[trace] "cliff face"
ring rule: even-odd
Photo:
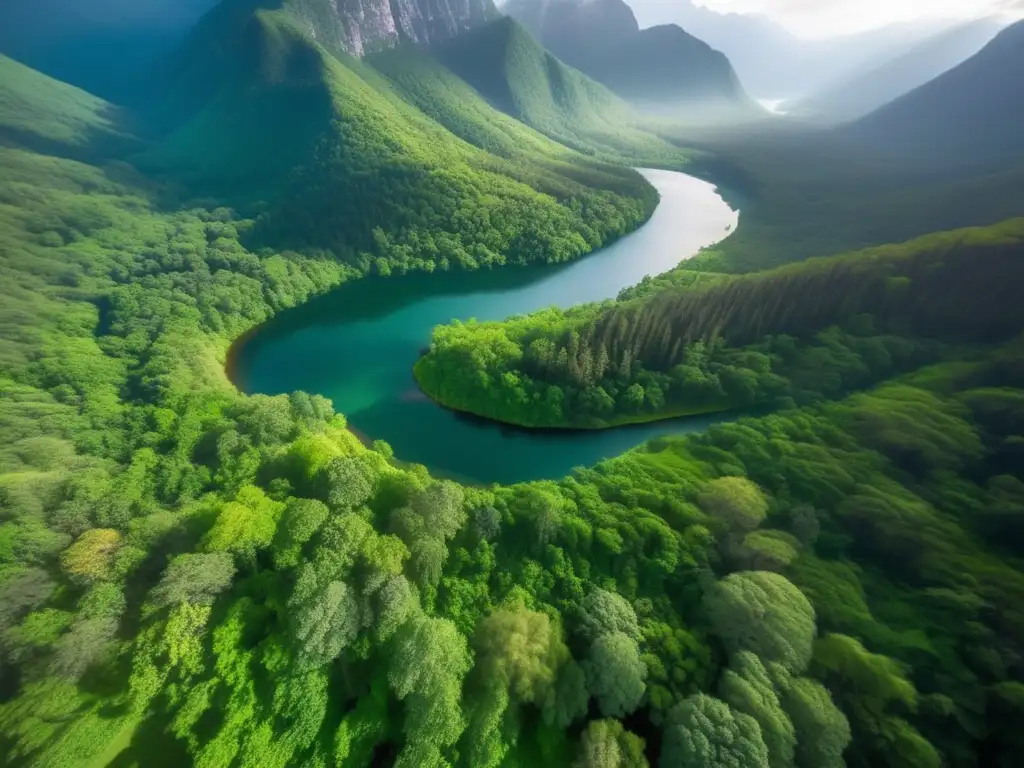
[[[492,0],[286,0],[285,5],[297,21],[304,25],[317,41],[329,47],[339,48],[352,55],[359,56],[392,47],[401,43],[432,44],[447,40],[466,30],[483,24],[497,15]]]

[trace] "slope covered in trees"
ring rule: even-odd
[[[144,171],[178,179],[192,197],[213,197],[256,219],[247,236],[250,245],[327,250],[362,271],[377,258],[409,269],[440,262],[476,265],[501,263],[511,253],[517,261],[562,261],[574,258],[632,229],[652,212],[656,195],[637,173],[583,157],[551,144],[519,124],[512,134],[521,151],[504,158],[459,139],[460,125],[497,118],[491,110],[469,103],[455,108],[451,119],[434,120],[406,100],[384,76],[365,63],[341,53],[331,53],[305,35],[297,21],[282,10],[249,12],[227,3],[205,18],[177,59],[167,65],[168,92],[146,112],[161,140],[136,160]],[[427,88],[425,100],[441,105],[447,83],[419,79]],[[662,143],[666,158],[673,152]]]
[[[995,227],[938,234],[904,244],[797,264],[762,273],[641,292],[639,297],[561,311],[556,309],[499,323],[458,325],[436,329],[429,353],[415,365],[420,387],[447,406],[512,423],[536,427],[594,427],[780,402],[803,402],[854,390],[955,353],[939,342],[1000,343],[1024,327],[1024,316],[1011,287],[1024,277],[1024,221],[1016,219]]]
[[[547,51],[513,18],[503,18],[458,37],[434,49],[433,56],[441,65],[470,86],[493,107],[557,141],[590,155],[610,156],[614,159],[664,166],[679,162],[680,150],[635,125],[636,119],[627,105],[610,91],[578,71],[564,64]],[[407,51],[402,72],[405,82],[416,76],[425,77],[438,65],[420,58],[413,59]],[[425,87],[417,102],[435,109],[437,99],[432,89]],[[377,59],[393,72],[396,54]],[[469,99],[459,93],[460,112]]]

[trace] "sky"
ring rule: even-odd
[[[824,37],[861,31],[893,23],[933,18],[938,19],[972,18],[1000,12],[1014,18],[1024,17],[1024,0],[696,0],[696,4],[705,6],[719,12],[763,13],[801,37]]]

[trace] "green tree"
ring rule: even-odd
[[[278,528],[274,546],[274,557],[275,565],[278,569],[296,566],[301,558],[302,548],[316,533],[328,518],[330,510],[323,502],[311,499],[292,498],[287,502]]]
[[[374,486],[373,474],[363,461],[353,456],[342,456],[331,459],[321,471],[321,481],[323,485],[327,502],[334,510],[351,510],[365,503],[373,496]]]
[[[462,682],[472,663],[465,639],[450,621],[414,613],[401,627],[395,637],[388,678],[395,695],[406,703],[405,727],[406,744],[399,756],[397,765],[410,766],[436,764],[440,759],[441,751],[457,742],[465,726],[460,706]]]
[[[582,636],[591,642],[603,634],[611,632],[622,632],[636,642],[642,638],[636,614],[633,608],[626,600],[616,593],[598,587],[589,592],[582,602],[579,629]]]
[[[590,692],[597,700],[603,716],[621,718],[633,712],[639,705],[645,690],[646,667],[640,656],[639,648],[635,640],[621,632],[611,632],[599,636],[591,646],[587,659],[583,664]]]
[[[794,536],[783,531],[771,530],[758,530],[747,534],[743,539],[737,554],[748,570],[779,572],[795,560],[800,550],[800,544]]]
[[[499,537],[501,529],[501,513],[492,506],[477,508],[473,513],[473,521],[472,526],[474,535],[480,540],[485,541],[491,541]]]
[[[805,669],[811,658],[816,628],[814,608],[797,587],[779,574],[755,571],[735,573],[710,586],[704,598],[704,604],[714,632],[719,636],[732,656],[742,651],[750,651],[766,662],[778,662],[796,673]]]
[[[380,641],[385,642],[391,638],[411,615],[419,608],[419,599],[415,589],[405,577],[400,575],[389,575],[374,596],[375,630]]]
[[[121,536],[117,531],[109,529],[91,529],[82,534],[76,541],[61,554],[61,565],[70,579],[80,584],[86,585],[111,578],[114,556],[122,543]]]
[[[592,720],[582,734],[578,757],[574,764],[578,768],[647,768],[648,763],[644,754],[645,744],[641,738],[626,730],[618,720]]]
[[[723,674],[719,687],[720,698],[736,711],[750,716],[758,723],[768,754],[770,768],[789,768],[794,765],[794,754],[796,739],[793,725],[780,702],[769,674],[756,656],[746,651],[736,654],[731,661],[731,666]]]
[[[288,605],[298,655],[307,665],[322,666],[335,660],[344,648],[354,641],[360,626],[360,605],[354,592],[344,581],[334,580],[324,583],[318,578],[314,565],[308,564],[302,568],[293,593]]]
[[[549,691],[542,705],[543,722],[560,730],[564,730],[581,717],[586,714],[589,697],[587,686],[586,674],[582,666],[574,660],[570,659],[560,667],[553,687]]]
[[[422,522],[425,530],[446,540],[452,539],[465,525],[467,517],[464,507],[464,493],[458,485],[450,481],[433,482],[424,490],[414,493],[409,504]]]
[[[112,652],[118,627],[117,619],[110,617],[101,617],[77,621],[72,627],[70,631],[61,637],[55,645],[51,668],[54,674],[61,677],[77,680],[92,666],[105,660]]]
[[[187,602],[199,605],[207,605],[212,603],[216,597],[230,586],[235,574],[235,566],[232,556],[226,552],[203,553],[179,555],[170,562],[164,572],[158,585],[152,590],[151,597],[154,603],[163,606],[172,606]]]
[[[851,741],[850,725],[845,715],[834,703],[828,691],[818,681],[803,677],[795,677],[781,665],[769,665],[769,672],[775,683],[781,704],[791,720],[796,738],[796,765],[800,768],[845,768],[843,754]]]
[[[241,564],[251,567],[255,566],[257,554],[271,545],[275,535],[279,518],[284,505],[267,497],[263,491],[253,486],[246,486],[239,491],[234,501],[225,503],[221,508],[213,525],[202,541],[202,547],[208,552],[229,552],[235,555]]]
[[[660,761],[661,768],[769,768],[769,755],[757,723],[753,718],[732,709],[725,703],[707,695],[699,694],[688,698],[669,711],[665,730]]]
[[[503,686],[518,702],[539,704],[552,693],[559,667],[569,659],[569,651],[562,640],[560,627],[552,622],[547,614],[531,611],[521,606],[497,610],[481,622],[474,636],[474,645],[481,670],[491,684]]]
[[[717,523],[726,532],[742,534],[756,529],[767,515],[768,503],[761,489],[748,479],[741,477],[722,477],[708,483],[698,496],[698,503],[701,509]]]

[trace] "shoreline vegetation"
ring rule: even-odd
[[[1014,219],[989,228],[974,228],[930,235],[903,244],[808,261],[746,276],[715,276],[710,281],[683,265],[621,292],[620,299],[563,310],[552,308],[498,322],[457,323],[436,328],[429,351],[416,362],[413,374],[425,394],[448,407],[523,427],[610,428],[629,421],[668,419],[679,413],[730,410],[773,403],[789,406],[844,395],[957,353],[947,344],[965,341],[999,341],[1018,328],[1022,319],[1005,287],[1021,276],[1021,266],[1014,252],[1024,240],[1024,219]],[[958,324],[957,311],[976,302],[981,294],[991,304]],[[917,315],[922,301],[934,306],[925,322]],[[983,262],[984,278],[972,273]]]

